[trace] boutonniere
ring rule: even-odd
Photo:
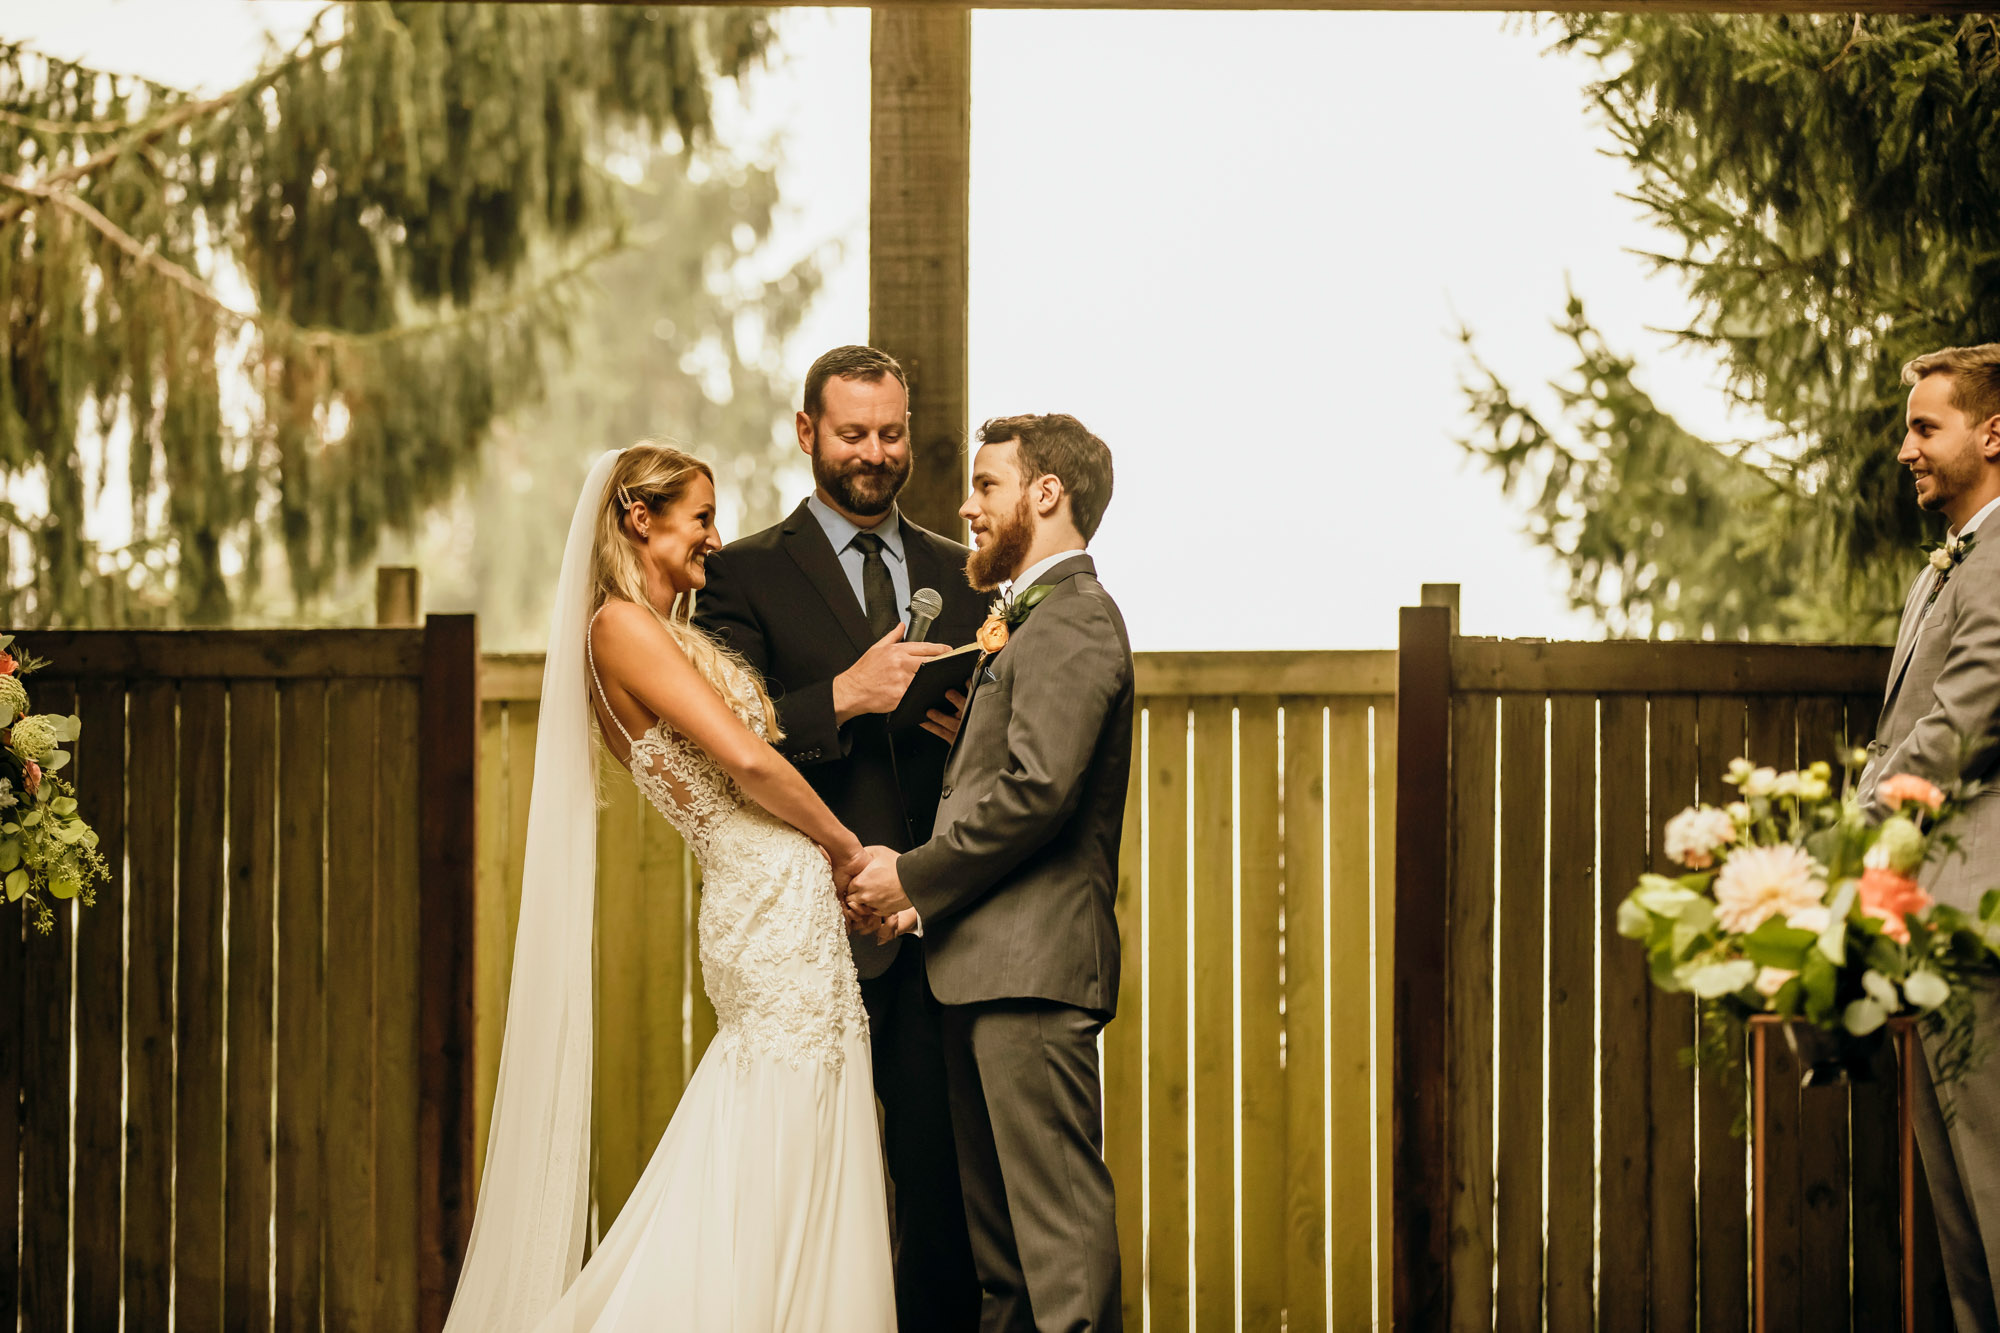
[[[1008,596],[995,599],[991,605],[988,618],[979,629],[976,639],[982,650],[989,654],[998,652],[1007,642],[1012,629],[1017,628],[1034,608],[1054,590],[1048,585],[1037,584]]]
[[[1944,540],[1928,546],[1928,561],[1932,568],[1943,574],[1947,575],[1966,558],[1976,543],[1976,533],[1951,540]]]

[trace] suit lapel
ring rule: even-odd
[[[865,652],[874,640],[863,611],[822,527],[804,501],[784,524],[783,546],[832,612],[858,652]]]
[[[992,653],[982,652],[975,667],[965,705],[961,713],[961,726],[947,753],[947,766],[969,722],[973,707],[985,678],[986,666],[999,655],[997,651]],[[1094,561],[1084,552],[1079,552],[1074,558],[1062,561],[1046,572],[1038,582],[1054,588],[1082,573],[1094,573]]]
[[[1896,695],[1924,621],[1921,598],[1928,590],[1936,573],[1927,565],[1914,583],[1906,602],[1899,628],[1899,636],[1885,688],[1884,708]]]

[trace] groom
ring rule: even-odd
[[[984,608],[963,575],[968,549],[909,521],[895,503],[910,471],[908,386],[898,362],[874,348],[847,345],[824,354],[809,369],[795,425],[800,447],[810,457],[816,490],[780,525],[740,539],[709,558],[696,618],[762,674],[774,698],[785,737],[778,746],[861,841],[906,849],[930,836],[949,738],[958,719],[933,713],[930,730],[890,734],[882,716],[896,707],[921,660],[972,640]],[[871,1030],[875,1087],[884,1104],[886,1161],[893,1190],[897,1320],[904,1330],[947,1333],[975,1328],[979,1300],[957,1181],[937,1004],[926,977],[925,944],[915,939],[880,941],[858,934],[852,941]],[[904,643],[911,593],[928,587],[944,601],[927,643]]]
[[[1925,567],[1908,594],[1869,764],[1861,776],[1859,797],[1870,806],[1884,777],[1908,771],[1946,786],[1959,779],[1987,784],[1954,828],[1962,851],[1928,867],[1925,887],[1941,903],[1974,912],[1984,891],[2000,883],[2000,723],[2000,521],[1992,517],[2000,501],[2000,343],[1932,352],[1905,365],[1908,430],[1897,459],[1913,474],[1918,504],[1947,518],[1950,568]],[[1996,1283],[2000,1278],[2000,1059],[1992,1051],[1955,1082],[1936,1089],[1921,1065],[1913,1117],[1931,1191],[1958,1333],[2000,1333]],[[2000,1044],[2000,999],[1990,989],[1973,996],[1977,1043],[1990,1048]]]
[[[1122,1311],[1111,1177],[1102,1156],[1102,1100],[1096,1037],[1115,1010],[1120,961],[1114,892],[1132,745],[1134,674],[1125,626],[1085,550],[1112,495],[1111,452],[1072,416],[998,418],[981,427],[970,498],[962,509],[977,542],[967,575],[982,590],[1009,583],[1008,608],[981,630],[982,656],[947,768],[935,836],[904,855],[880,846],[846,889],[851,906],[883,916],[915,906],[933,989],[943,1006],[952,1121],[982,1300],[981,1333],[1119,1330]]]

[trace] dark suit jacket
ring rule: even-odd
[[[795,764],[834,813],[866,844],[883,844],[902,851],[930,836],[948,747],[921,729],[891,736],[878,715],[835,724],[831,680],[856,661],[876,639],[823,528],[804,502],[783,523],[731,543],[706,561],[707,586],[696,598],[696,621],[742,656],[763,678],[774,699],[785,736],[777,747]],[[945,602],[929,639],[954,646],[971,642],[986,614],[986,599],[972,589],[963,574],[968,549],[917,525],[904,514],[901,524],[911,590],[933,587]],[[888,966],[899,946],[855,938],[855,956],[862,977],[876,976]]]
[[[984,661],[948,764],[935,837],[899,859],[899,880],[923,921],[927,973],[936,998],[949,1005],[1008,998],[1044,998],[1110,1017],[1115,1011],[1121,957],[1115,909],[1117,870],[1131,759],[1135,673],[1122,614],[1096,578],[1093,560],[1082,553],[1053,567],[1039,581],[1053,589],[1015,629],[1003,649]]]

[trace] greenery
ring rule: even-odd
[[[1829,764],[1783,773],[1738,759],[1723,777],[1739,794],[1727,807],[1693,806],[1668,821],[1662,838],[1666,854],[1690,870],[1679,878],[1646,873],[1617,910],[1617,929],[1645,949],[1656,987],[1694,995],[1707,1035],[1699,1055],[1740,1061],[1745,1023],[1760,1014],[1804,1021],[1828,1036],[1844,1069],[1863,1068],[1886,1020],[1900,1013],[1919,1017],[1933,1036],[1933,1072],[1941,1082],[1959,1075],[1976,1055],[1971,988],[2000,978],[2000,891],[1986,892],[1976,914],[1934,902],[1917,880],[1925,865],[1963,854],[1951,826],[1980,788],[1960,782],[1949,792],[1911,774],[1889,775],[1875,790],[1879,811],[1833,794]],[[1851,777],[1868,759],[1858,751],[1847,758]]]
[[[618,156],[693,158],[709,133],[713,82],[742,74],[768,46],[763,10],[396,3],[329,5],[300,42],[239,88],[210,97],[0,47],[0,206],[0,469],[11,502],[0,509],[0,621],[16,623],[223,623],[248,611],[271,618],[284,597],[297,617],[464,483],[497,419],[536,398],[583,297],[585,270],[628,242],[627,188],[612,169]],[[92,498],[129,491],[130,539],[91,536]]]
[[[1572,294],[1561,327],[1578,350],[1574,371],[1557,381],[1560,417],[1542,420],[1472,354],[1466,386],[1470,423],[1464,446],[1493,467],[1531,514],[1531,532],[1568,564],[1573,603],[1596,612],[1612,633],[1682,637],[1891,639],[1919,542],[1942,525],[1918,511],[1895,453],[1902,434],[1901,363],[1927,350],[1988,340],[2000,321],[2000,79],[2000,23],[1993,18],[1587,14],[1562,17],[1556,50],[1589,59],[1602,74],[1589,95],[1635,180],[1631,196],[1672,240],[1646,261],[1685,284],[1697,314],[1676,336],[1720,356],[1731,396],[1772,423],[1769,439],[1710,442],[1682,429],[1645,394],[1634,362],[1607,345]]]
[[[78,814],[74,788],[56,775],[72,758],[61,746],[75,741],[82,725],[78,717],[29,714],[30,700],[21,678],[46,665],[37,658],[12,655],[13,635],[0,635],[0,877],[8,903],[20,903],[36,928],[46,934],[54,928],[54,913],[49,901],[78,899],[86,906],[95,904],[94,884],[109,879],[109,866],[97,850],[98,836]]]

